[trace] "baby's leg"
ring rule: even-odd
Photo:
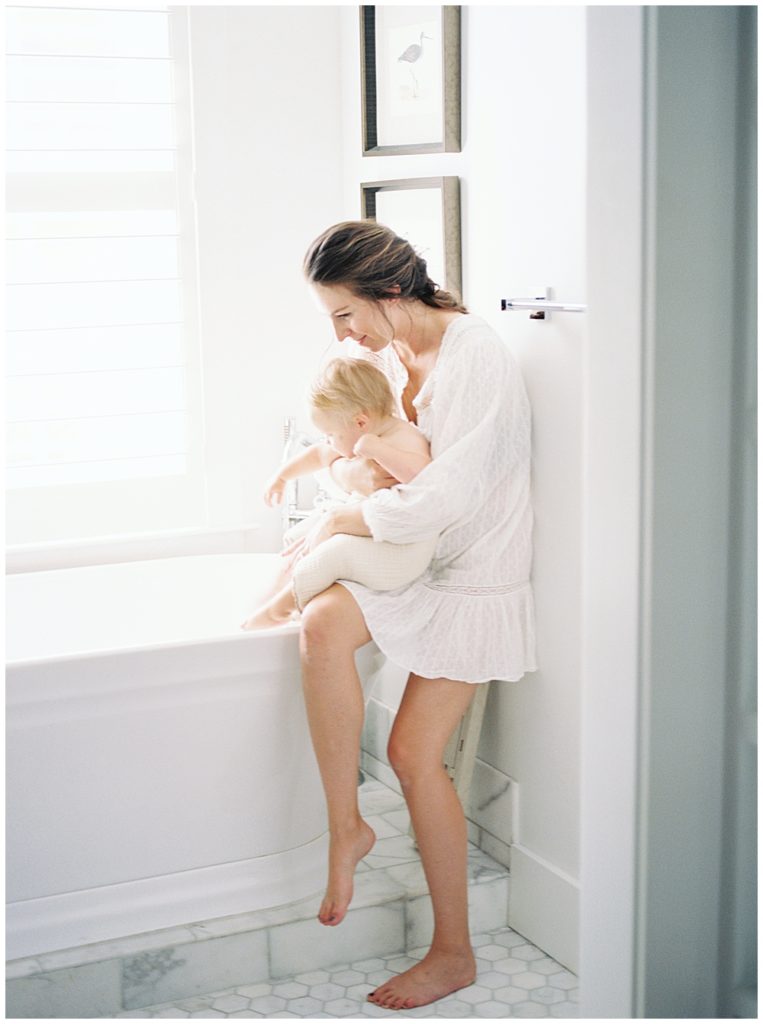
[[[257,592],[255,599],[259,607],[274,600],[278,596],[282,593],[285,588],[290,585],[292,574],[290,564],[290,560],[282,558],[277,574],[271,581],[269,586],[261,593]]]
[[[376,542],[370,538],[338,534],[318,546],[315,550],[297,563],[294,570],[293,585],[297,606],[301,610],[317,594],[328,588],[335,581],[345,579],[355,581],[375,590],[393,590],[410,583],[424,573],[434,554],[437,538],[433,537],[425,541],[403,544]]]
[[[290,613],[281,616],[280,611],[286,607],[278,603],[278,599],[283,597],[287,588],[291,593],[292,565],[291,559],[282,559],[277,573],[266,589],[256,594],[257,610],[251,617],[241,624],[241,629],[253,629],[268,628],[288,620]],[[316,512],[294,526],[285,533],[283,539],[284,547],[307,535],[324,513]],[[278,622],[270,621],[258,623],[263,612],[272,605],[274,613],[280,617]],[[292,597],[292,604],[291,611],[297,611]]]
[[[251,617],[241,624],[241,629],[250,631],[275,627],[283,624],[289,621],[292,615],[296,610],[296,604],[291,583],[289,583],[265,604],[260,607]]]

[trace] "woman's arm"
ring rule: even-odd
[[[327,514],[325,528],[328,537],[337,534],[348,534],[356,536],[371,536],[370,531],[362,514],[362,502],[333,509]]]
[[[529,460],[530,408],[518,368],[500,338],[485,325],[467,329],[456,344],[441,354],[432,400],[431,462],[409,483],[371,494],[361,507],[374,540],[402,543],[415,542],[454,526],[495,487],[507,485],[514,472],[523,472]]]
[[[363,435],[355,446],[355,453],[374,460],[386,470],[397,482],[407,483],[411,480],[431,461],[431,457],[427,451],[403,450],[385,441],[377,435],[370,433]]]
[[[283,556],[292,559],[292,566],[296,559],[313,551],[316,547],[336,534],[348,534],[369,537],[371,533],[361,513],[362,503],[354,503],[348,506],[338,507],[327,512],[322,515],[319,523],[306,536],[299,538],[281,552]]]

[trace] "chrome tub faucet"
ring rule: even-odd
[[[317,491],[310,507],[300,507],[300,496],[299,479],[287,481],[284,492],[283,511],[283,528],[284,532],[301,522],[312,514],[329,497],[325,490],[318,485]],[[286,461],[296,455],[301,448],[309,447],[316,442],[317,438],[311,438],[305,433],[296,429],[296,417],[290,416],[284,419],[283,427],[284,447],[282,457],[282,462]]]

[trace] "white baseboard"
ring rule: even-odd
[[[580,883],[519,844],[513,844],[511,848],[511,881],[508,925],[574,973],[578,973],[579,919]]]

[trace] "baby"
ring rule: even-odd
[[[431,460],[428,443],[416,426],[394,415],[394,397],[385,374],[364,359],[335,359],[331,361],[311,388],[310,401],[313,423],[326,439],[284,463],[266,485],[264,497],[268,505],[281,503],[287,481],[330,466],[337,458],[360,456],[374,460],[401,484],[412,480]],[[271,597],[240,628],[247,630],[268,628],[288,622],[296,610],[301,611],[310,599],[341,578],[356,581],[376,590],[392,590],[411,582],[424,572],[432,557],[437,537],[408,545],[374,541],[370,538],[336,534],[296,563],[292,573],[282,570]],[[317,512],[286,534],[284,541],[288,546],[313,530],[324,513]]]

